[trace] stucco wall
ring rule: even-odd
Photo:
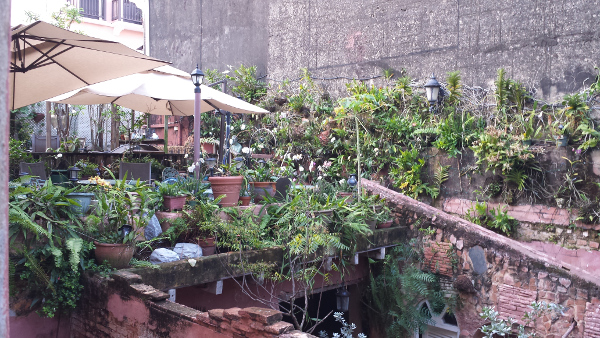
[[[600,54],[600,8],[584,0],[536,1],[520,0],[502,1],[466,0],[447,1],[369,1],[347,0],[343,1],[281,0],[262,2],[233,1],[224,3],[213,0],[198,2],[168,0],[162,1],[152,0],[150,4],[150,39],[152,56],[172,60],[175,65],[184,69],[190,68],[202,47],[202,67],[225,70],[226,65],[256,64],[261,74],[266,71],[270,79],[277,80],[298,77],[299,69],[306,67],[317,77],[334,77],[365,78],[381,75],[383,69],[401,70],[405,68],[410,76],[423,80],[433,71],[442,75],[449,71],[460,70],[466,85],[490,86],[498,68],[505,67],[509,76],[524,82],[531,88],[536,88],[540,97],[555,98],[562,93],[575,91],[594,78],[593,68]],[[343,93],[343,79],[324,82],[332,93]]]

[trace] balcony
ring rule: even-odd
[[[136,24],[142,24],[142,11],[134,3],[127,0],[112,0],[112,20],[115,21],[119,20]]]
[[[105,9],[104,0],[67,0],[72,6],[80,8],[82,16],[89,18],[96,19],[105,19]]]

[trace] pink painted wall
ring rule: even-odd
[[[42,338],[66,338],[70,337],[70,316],[63,315],[55,318],[43,318],[33,312],[26,316],[10,317],[10,336],[16,338],[25,338],[29,337]]]

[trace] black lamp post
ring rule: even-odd
[[[216,164],[217,160],[216,158],[207,158],[206,161],[206,163],[210,171],[210,175],[211,177],[214,176],[214,168]]]
[[[350,294],[347,290],[345,286],[337,290],[336,295],[337,306],[337,310],[343,312],[347,312],[349,308],[349,302]]]
[[[194,108],[194,163],[198,163],[200,157],[201,151],[200,147],[201,111],[201,91],[200,86],[202,82],[204,77],[204,73],[199,69],[197,64],[196,68],[191,74],[191,78],[193,83],[195,87],[194,91],[195,95]],[[195,171],[195,176],[198,180],[200,170],[199,165]]]
[[[437,80],[434,74],[433,72],[429,80],[425,85],[427,99],[429,102],[430,106],[430,110],[438,102],[438,98],[441,85],[440,84]]]
[[[70,168],[69,167],[68,172],[69,179],[74,185],[78,180],[78,173],[82,170],[74,166]]]

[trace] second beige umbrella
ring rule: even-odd
[[[170,66],[163,66],[156,69],[107,81],[76,90],[50,99],[53,102],[77,105],[112,103],[137,111],[158,115],[194,116],[194,86],[187,73]],[[257,114],[269,113],[266,110],[209,87],[202,85],[201,90],[201,113],[217,109],[221,109],[234,113]]]

